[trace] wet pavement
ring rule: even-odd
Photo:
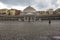
[[[26,22],[12,21],[0,21],[0,40],[49,40],[48,36],[55,35],[56,35],[60,36],[60,20],[54,20],[50,22],[52,23],[50,24],[49,25],[48,21],[44,21],[30,22]]]

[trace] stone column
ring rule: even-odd
[[[31,20],[30,16],[29,18],[28,16],[28,22],[32,21]]]
[[[34,22],[34,17],[32,17],[32,21]]]
[[[26,21],[26,17],[24,17],[24,21]]]

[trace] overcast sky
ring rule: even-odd
[[[17,9],[22,10],[28,6],[30,5],[36,9],[37,10],[46,10],[50,8],[55,9],[60,8],[60,0],[0,0],[0,9],[5,8],[10,8],[8,9],[13,8]]]

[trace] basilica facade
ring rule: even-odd
[[[53,13],[53,9],[50,9],[46,11],[38,11],[32,7],[31,6],[27,6],[29,7],[26,7],[20,15],[28,15],[32,16],[30,15],[41,16],[48,15],[52,15]],[[47,11],[48,11],[48,12],[47,13]]]
[[[48,12],[46,11],[38,11],[32,7],[30,6],[26,7],[22,12],[21,14],[20,12],[20,16],[24,16],[24,20],[30,20],[28,21],[35,20],[36,20],[36,16],[38,20],[40,15],[41,16],[53,15],[53,10],[52,9],[50,10],[49,8]]]

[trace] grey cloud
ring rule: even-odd
[[[56,4],[57,0],[51,0],[52,5],[53,4]]]
[[[34,0],[0,0],[2,2],[6,4],[13,5],[19,5],[23,6],[32,4]],[[31,3],[30,4],[30,2],[31,2]]]
[[[46,4],[42,3],[43,4],[38,4],[37,7],[41,9],[42,8],[46,8],[48,6]]]
[[[35,2],[35,0],[0,0],[3,3],[7,5],[10,7],[10,6],[13,6],[13,5],[20,5],[20,6],[29,6],[29,5],[34,5],[34,4],[37,4],[36,7],[41,9],[41,8],[46,8],[48,6],[48,3],[45,2],[45,0],[42,1],[42,0],[39,0],[40,2],[38,3]],[[56,6],[56,7],[58,6],[56,2],[57,2],[57,0],[51,0],[51,4]],[[44,1],[44,2],[43,1]]]
[[[43,0],[41,1],[36,5],[39,9],[45,8],[49,5]]]
[[[51,4],[54,5],[56,6],[54,7],[58,7],[57,0],[51,0]]]

